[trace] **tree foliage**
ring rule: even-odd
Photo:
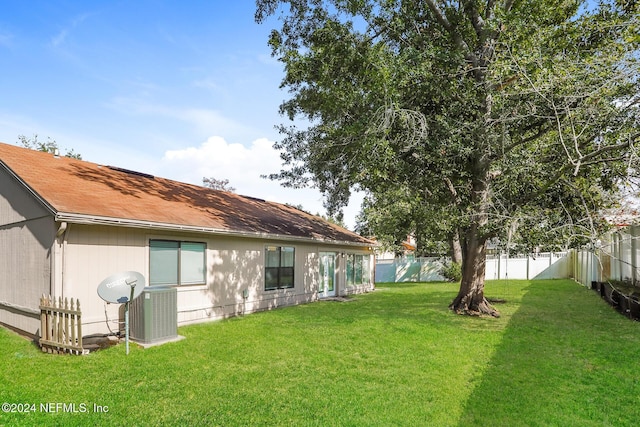
[[[33,137],[29,138],[24,135],[18,135],[18,143],[24,147],[35,150],[49,153],[54,154],[59,153],[59,147],[56,141],[48,137],[46,142],[38,140],[38,135],[34,133]],[[65,157],[74,158],[79,160],[83,159],[82,158],[81,154],[75,152],[73,148],[70,150],[66,150]]]
[[[235,192],[236,189],[230,185],[230,181],[227,179],[217,179],[213,177],[203,177],[202,182],[203,180],[203,186],[211,189],[224,191],[231,192]]]
[[[497,314],[483,296],[486,246],[489,239],[507,240],[520,234],[532,243],[553,236],[575,246],[595,237],[605,225],[598,211],[612,204],[619,187],[638,172],[636,150],[639,137],[639,6],[637,1],[602,1],[598,3],[566,0],[505,1],[367,0],[258,0],[256,18],[260,22],[276,14],[283,24],[268,39],[274,55],[286,66],[282,85],[292,96],[281,105],[281,112],[291,119],[306,118],[309,126],[280,126],[284,138],[275,146],[284,150],[285,169],[272,177],[294,186],[314,183],[325,194],[330,214],[346,203],[353,187],[367,191],[374,207],[389,206],[399,192],[397,209],[431,218],[448,233],[459,233],[463,251],[461,289],[451,308],[459,312]]]
[[[363,202],[361,211],[357,218],[356,231],[362,235],[374,237],[384,251],[400,253],[405,249],[402,245],[410,234],[415,238],[416,247],[415,256],[441,256],[451,254],[451,229],[448,225],[445,207],[432,205],[421,196],[420,192],[394,186],[383,192],[366,196]]]

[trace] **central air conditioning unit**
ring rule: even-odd
[[[130,305],[130,334],[132,339],[142,343],[154,343],[160,341],[168,340],[177,337],[177,290],[174,288],[162,287],[148,287],[143,290],[141,295],[133,300]]]

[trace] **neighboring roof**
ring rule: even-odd
[[[409,252],[414,252],[417,248],[413,242],[414,239],[410,236],[408,236],[407,240],[404,241],[399,244],[407,254]],[[376,237],[373,236],[369,239],[377,245],[380,245],[377,241]],[[378,250],[382,247],[378,246]]]
[[[371,241],[352,232],[315,216],[286,205],[152,176],[145,174],[64,157],[57,157],[52,154],[0,143],[0,164],[11,172],[51,209],[57,220],[70,222],[116,224],[130,226],[175,229],[266,237],[270,235],[278,237],[319,240],[361,245],[373,245]]]
[[[405,251],[411,252],[416,250],[416,246],[407,241],[401,243]]]

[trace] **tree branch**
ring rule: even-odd
[[[449,32],[453,31],[453,28],[438,6],[431,0],[426,0],[427,5],[434,15],[437,21]]]
[[[632,148],[632,142],[630,141],[626,143],[607,146],[583,156],[580,160],[584,166],[586,161],[589,165],[610,161],[610,158],[590,161],[592,159],[605,153],[613,152],[627,148]],[[534,200],[545,192],[560,180],[569,169],[576,165],[571,163],[566,163],[559,169],[552,179],[548,180],[546,184],[533,194],[523,195],[523,201],[525,196],[528,199]]]
[[[525,138],[519,140],[509,145],[502,150],[502,158],[506,154],[510,153],[514,149],[522,145],[526,144],[535,140],[550,132],[554,128],[551,126],[546,127],[540,126],[535,134]]]
[[[487,0],[487,2],[485,8],[485,20],[489,20],[493,18],[493,12],[495,5],[495,0]]]
[[[481,44],[485,43],[484,42],[484,37],[483,33],[484,27],[484,20],[480,15],[476,5],[476,1],[467,0],[463,2],[464,11],[471,23]]]
[[[516,0],[506,0],[504,4],[504,10],[505,12],[509,12],[511,9],[515,1]]]
[[[477,57],[473,53],[468,44],[466,43],[457,30],[449,21],[446,17],[443,12],[433,0],[425,0],[428,6],[439,24],[443,26],[445,30],[449,33],[456,45],[465,52],[465,57],[475,66],[477,66]]]
[[[454,204],[458,205],[461,201],[459,196],[455,187],[451,181],[448,177],[444,177],[444,180],[450,193],[451,193],[451,198],[454,203]]]

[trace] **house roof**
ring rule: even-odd
[[[405,251],[411,252],[416,250],[416,246],[407,241],[401,243]]]
[[[362,245],[373,245],[371,241],[350,231],[290,206],[171,180],[140,173],[0,143],[0,164],[6,168],[49,208],[59,221],[112,224],[129,226],[198,231],[249,236],[289,238]]]

